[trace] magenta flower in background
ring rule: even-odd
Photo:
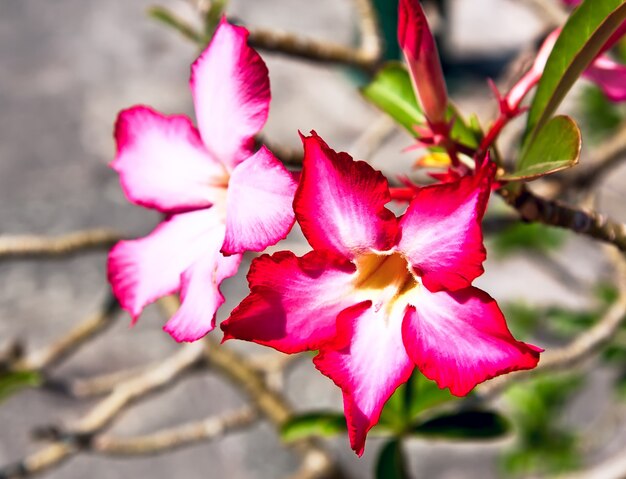
[[[584,72],[582,76],[595,83],[609,100],[616,103],[626,101],[626,66],[614,61],[606,54],[626,33],[626,23],[622,23],[603,46],[600,53]],[[518,81],[505,98],[506,104],[511,111],[517,111],[523,99],[530,89],[538,83],[543,73],[546,63],[555,44],[562,30],[558,27],[547,36],[538,53],[534,63],[529,71]],[[561,0],[567,5],[575,7],[580,4],[582,0]]]
[[[355,162],[347,153],[335,153],[316,133],[303,138],[305,153],[302,176],[294,201],[295,216],[313,250],[301,258],[287,251],[254,259],[248,277],[251,293],[221,326],[226,337],[252,341],[287,353],[320,350],[314,360],[316,367],[342,389],[351,445],[360,456],[363,452],[367,432],[377,423],[384,404],[398,386],[407,381],[416,366],[423,374],[458,396],[466,395],[477,383],[510,371],[536,367],[541,349],[514,340],[496,301],[470,283],[483,272],[484,250],[481,227],[494,171],[490,162],[483,163],[475,173],[454,182],[418,188],[405,214],[398,218],[384,206],[391,200],[386,178],[363,162]]]
[[[109,254],[108,276],[116,296],[135,322],[146,305],[165,295],[180,292],[182,305],[163,328],[178,341],[195,341],[214,328],[216,311],[225,300],[218,289],[222,280],[236,274],[244,250],[260,251],[284,238],[294,223],[292,203],[296,185],[292,176],[266,147],[254,153],[254,135],[261,130],[268,116],[270,97],[268,71],[261,58],[247,43],[248,32],[223,20],[216,31],[211,43],[192,66],[190,82],[198,125],[197,130],[186,116],[165,116],[145,106],[135,106],[119,114],[115,130],[118,151],[112,166],[119,174],[123,190],[131,202],[166,213],[167,217],[150,235],[142,239],[119,242]]]

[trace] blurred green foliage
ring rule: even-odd
[[[517,442],[512,448],[504,453],[501,459],[501,465],[508,475],[545,474],[561,473],[576,468],[579,464],[580,458],[577,448],[577,439],[574,433],[561,424],[561,414],[568,399],[582,384],[581,378],[574,376],[556,376],[552,375],[538,378],[530,382],[516,385],[509,389],[505,396],[511,406],[511,416],[517,428]]]
[[[492,237],[492,246],[490,250],[499,258],[506,257],[516,253],[531,250],[537,251],[545,253],[558,249],[564,244],[567,234],[564,230],[559,229],[543,225],[539,223],[527,223],[519,222],[513,224]]]
[[[402,447],[401,439],[390,439],[384,444],[379,453],[375,469],[376,473],[376,479],[408,479],[409,477],[406,459]]]
[[[26,388],[39,386],[42,382],[42,377],[40,373],[36,371],[11,371],[0,374],[0,403],[12,395]]]
[[[312,411],[295,416],[286,422],[281,428],[280,433],[282,440],[289,442],[310,437],[330,437],[338,434],[347,432],[346,420],[343,413],[334,411]]]

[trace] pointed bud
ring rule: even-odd
[[[399,0],[398,40],[408,65],[414,88],[427,118],[431,124],[440,124],[445,122],[447,103],[447,90],[436,45],[425,16],[418,0]]]

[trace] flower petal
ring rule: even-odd
[[[216,213],[211,209],[175,215],[162,223],[148,236],[137,240],[121,241],[114,246],[108,257],[108,277],[115,295],[124,309],[130,313],[134,323],[145,306],[162,296],[173,293],[180,288],[181,274],[203,255],[209,241],[216,227],[220,227]]]
[[[469,286],[474,279],[484,272],[482,264],[486,257],[481,228],[481,222],[488,199],[493,172],[492,164],[488,163],[473,176],[467,176],[456,182],[428,186],[419,189],[400,222],[402,237],[397,247],[407,258],[427,288],[432,291],[461,289]]]
[[[269,346],[286,353],[292,353],[317,349],[336,335],[336,316],[344,309],[354,303],[352,282],[354,267],[348,263],[333,263],[332,258],[313,252],[300,259],[287,250],[270,256],[265,254],[253,261],[248,276],[251,292],[221,325],[227,339],[235,338]]]
[[[247,44],[248,32],[245,28],[232,25],[223,19],[216,31],[209,45],[192,66],[190,84],[192,91],[199,130],[206,146],[223,164],[231,169],[250,155],[254,135],[258,133],[266,122],[269,110],[270,92],[268,70],[258,53]]]
[[[354,161],[347,153],[336,153],[313,131],[310,137],[302,137],[305,151],[302,173],[294,204],[297,219],[307,240],[316,251],[324,251],[351,259],[360,253],[373,249],[382,251],[391,248],[395,242],[397,235],[397,222],[395,217],[384,205],[391,200],[387,181],[383,175],[364,162]]]
[[[343,390],[344,406],[351,446],[359,456],[363,453],[367,432],[378,422],[383,406],[398,386],[407,381],[415,367],[406,352],[402,342],[401,329],[403,311],[386,316],[386,308],[374,308],[371,301],[365,301],[343,311],[339,316],[337,339],[333,346],[321,348],[319,355],[314,358],[315,366],[325,375],[332,379]]]
[[[111,165],[119,174],[123,190],[130,201],[140,205],[158,209],[163,212],[174,213],[207,207],[225,196],[226,172],[222,166],[211,158],[201,141],[198,133],[188,118],[181,116],[164,116],[148,107],[136,106],[120,113],[115,128],[115,136],[118,150],[117,155]]]
[[[511,371],[534,368],[538,362],[541,349],[515,340],[508,329],[503,315],[494,299],[481,290],[471,287],[459,291],[430,293],[426,288],[420,288],[403,322],[402,333],[407,352],[422,373],[437,383],[440,388],[448,387],[453,395],[464,396],[480,382]]]
[[[626,100],[626,66],[618,63],[605,56],[600,56],[590,65],[584,73],[584,76],[595,83],[602,91],[611,102],[621,102]]]
[[[223,280],[236,274],[242,258],[241,254],[225,257],[219,252],[222,242],[223,235],[215,234],[211,239],[211,244],[206,245],[207,251],[202,258],[191,265],[181,276],[181,306],[163,328],[167,332],[178,342],[185,341],[189,342],[198,340],[214,329],[217,309],[224,303],[224,298],[219,289],[220,284]]]
[[[292,204],[296,187],[296,183],[291,175],[266,147],[262,147],[257,153],[237,166],[233,172],[228,185],[226,223],[226,235],[222,251],[227,254],[237,253],[245,251],[260,251],[286,237],[295,221]]]

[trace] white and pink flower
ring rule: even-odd
[[[224,300],[219,290],[220,282],[236,273],[244,250],[260,251],[284,238],[294,223],[292,204],[296,184],[292,176],[266,147],[254,152],[254,137],[265,124],[269,112],[270,90],[267,68],[257,52],[247,45],[248,31],[222,20],[209,46],[192,65],[190,84],[194,102],[198,128],[186,116],[165,116],[145,106],[135,106],[120,113],[116,125],[117,155],[111,166],[119,173],[122,187],[129,200],[136,204],[157,210],[168,216],[147,238],[118,242],[109,255],[108,276],[116,296],[135,322],[146,305],[165,295],[180,292],[182,305],[163,328],[179,341],[195,341],[215,327],[215,313]]]

